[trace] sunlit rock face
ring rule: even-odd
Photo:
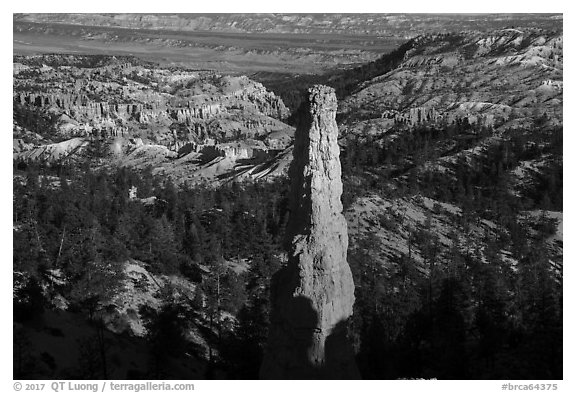
[[[308,101],[302,106],[295,138],[294,159],[290,169],[291,185],[291,213],[287,233],[289,260],[287,266],[276,274],[272,283],[272,306],[270,336],[261,371],[261,377],[269,379],[342,379],[358,377],[351,347],[348,343],[346,335],[346,322],[352,314],[354,299],[354,283],[346,258],[348,243],[347,225],[342,212],[341,196],[342,192],[341,169],[339,158],[338,131],[335,119],[337,100],[333,89],[325,86],[313,86],[308,93]]]

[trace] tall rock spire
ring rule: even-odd
[[[337,125],[335,119],[337,102],[334,90],[329,87],[317,85],[309,89],[307,100],[300,109],[299,123],[295,134],[294,157],[290,170],[291,183],[291,213],[287,230],[288,264],[274,276],[272,284],[272,301],[271,324],[268,342],[261,370],[261,377],[267,379],[342,379],[359,377],[353,358],[353,352],[346,336],[346,322],[352,314],[354,299],[354,286],[351,272],[346,259],[348,243],[347,227],[341,201],[342,188]]]

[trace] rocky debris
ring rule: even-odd
[[[13,141],[13,153],[15,154],[35,148],[34,147],[34,145],[30,143],[26,143],[23,139],[19,138],[14,138]]]
[[[348,243],[347,225],[342,210],[341,196],[342,192],[341,169],[339,158],[338,130],[335,118],[337,105],[336,97],[333,88],[317,85],[309,90],[308,100],[301,108],[301,114],[295,137],[294,159],[290,169],[291,185],[291,214],[287,229],[288,264],[274,276],[272,284],[272,302],[271,325],[267,348],[261,370],[261,377],[267,379],[346,379],[359,377],[354,361],[353,352],[347,340],[346,322],[353,312],[354,286],[352,275],[346,259]]]
[[[239,159],[249,159],[261,157],[267,157],[267,149],[263,142],[255,140],[253,144],[248,144],[240,142],[233,142],[220,144],[215,146],[216,150],[221,156]]]
[[[30,68],[29,66],[22,64],[18,63],[14,63],[13,66],[13,73],[14,75],[26,70]]]
[[[27,162],[30,161],[36,161],[49,163],[62,160],[73,155],[80,150],[85,148],[89,143],[85,138],[74,138],[69,140],[58,143],[45,145],[23,151],[14,152],[13,157],[14,160]],[[14,148],[16,151],[16,146]]]

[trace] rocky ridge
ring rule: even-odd
[[[292,206],[287,235],[289,254],[288,265],[274,277],[272,287],[272,304],[271,327],[267,350],[260,374],[266,379],[353,378],[358,377],[351,350],[346,339],[346,321],[351,316],[354,299],[354,285],[350,269],[346,261],[348,242],[347,225],[342,211],[341,196],[342,192],[341,171],[339,159],[338,131],[335,119],[337,103],[333,89],[318,85],[311,88],[296,132],[293,163],[290,169]]]
[[[126,166],[139,166],[130,158],[154,151],[151,161],[158,157],[158,151],[165,151],[163,164],[175,167],[170,159],[179,158],[190,153],[202,163],[207,156],[218,156],[234,161],[255,159],[258,163],[290,145],[294,129],[282,122],[290,114],[281,99],[265,89],[263,85],[243,76],[221,76],[212,72],[162,68],[130,58],[46,55],[42,56],[15,57],[13,99],[15,110],[13,134],[14,144],[14,159],[18,161],[40,161],[50,163],[62,160],[63,154],[52,154],[55,150],[51,146],[82,138],[89,144],[95,141],[103,142],[106,153]],[[29,129],[30,118],[44,118],[45,127],[41,129]],[[215,175],[223,174],[217,170]]]
[[[290,114],[281,100],[258,83],[244,77],[221,76],[210,72],[196,72],[148,67],[118,61],[97,67],[67,66],[72,60],[66,59],[63,65],[47,66],[37,58],[16,58],[14,70],[15,83],[13,97],[16,104],[48,111],[63,117],[58,131],[63,135],[92,134],[142,136],[140,130],[142,125],[156,127],[163,131],[147,138],[162,140],[170,127],[184,129],[191,135],[185,135],[197,141],[207,138],[222,139],[233,137],[234,132],[247,136],[264,135],[270,132],[266,127],[272,125],[275,130],[283,127],[276,121],[286,117]],[[224,124],[234,120],[234,129]],[[21,64],[27,62],[27,68],[22,70]],[[54,61],[49,55],[45,60]]]
[[[486,14],[482,15],[462,14],[435,14],[431,15],[421,14],[387,14],[383,13],[371,14],[268,14],[237,14],[47,14],[36,13],[32,14],[14,14],[14,22],[48,23],[69,25],[111,27],[127,29],[149,29],[159,31],[165,30],[226,32],[231,33],[276,33],[309,34],[339,34],[360,35],[367,34],[390,35],[401,37],[418,35],[428,31],[443,31],[453,29],[463,30],[467,28],[488,29],[495,26],[503,27],[514,23],[533,24],[553,23],[563,16],[556,14]]]
[[[407,51],[399,67],[364,83],[341,104],[341,111],[352,133],[364,128],[368,119],[375,120],[380,130],[384,131],[399,123],[413,126],[425,124],[450,124],[457,121],[497,128],[520,127],[533,124],[534,119],[545,118],[550,125],[561,125],[563,94],[563,32],[527,28],[522,30],[514,29],[505,29],[482,33],[470,32],[428,35],[419,37],[412,41],[412,49]]]

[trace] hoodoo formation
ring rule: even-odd
[[[347,340],[346,329],[347,320],[352,315],[354,299],[354,285],[351,271],[346,259],[348,243],[347,225],[342,210],[341,196],[342,192],[341,169],[339,158],[338,131],[335,118],[337,102],[333,88],[318,85],[309,89],[307,100],[300,109],[299,123],[295,134],[294,159],[290,168],[291,186],[291,213],[287,233],[289,260],[287,265],[274,276],[272,284],[272,306],[270,331],[260,375],[265,379],[344,379],[359,378],[351,346]]]

